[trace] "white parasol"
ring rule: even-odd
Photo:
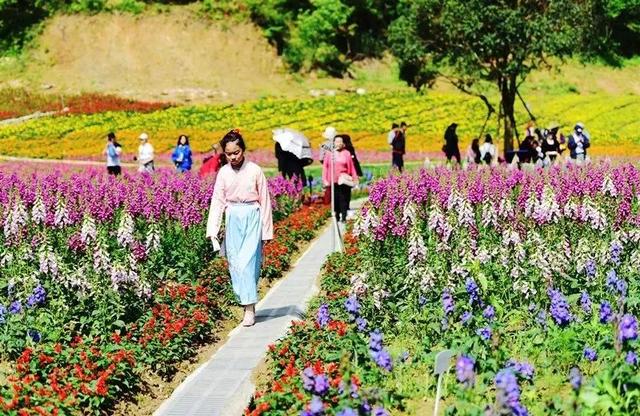
[[[289,152],[295,155],[298,159],[302,160],[304,165],[308,165],[313,162],[313,158],[310,143],[306,136],[301,132],[288,128],[281,128],[273,130],[273,140],[279,143],[283,151]]]

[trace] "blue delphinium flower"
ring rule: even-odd
[[[527,411],[520,402],[520,388],[518,384],[517,379],[513,372],[509,367],[498,372],[495,378],[495,382],[497,391],[497,404],[500,409],[511,410],[511,413],[519,415],[526,415]]]
[[[612,264],[616,265],[617,267],[620,263],[620,257],[622,253],[623,249],[623,248],[619,241],[613,241],[611,242],[610,249],[611,260]]]
[[[33,329],[31,329],[27,331],[28,336],[36,343],[40,342],[41,338],[41,334],[37,330]]]
[[[495,316],[495,308],[491,305],[487,305],[483,312],[483,317],[486,319],[490,320],[494,318]]]
[[[615,270],[612,269],[607,272],[607,275],[605,283],[606,287],[612,292],[614,292],[617,290],[616,288],[618,277],[617,279],[617,274]]]
[[[2,324],[6,322],[6,318],[7,310],[5,306],[4,305],[0,305],[0,324]]]
[[[356,319],[356,324],[358,331],[362,332],[366,330],[367,326],[367,321],[365,318],[359,317],[357,318]]]
[[[521,362],[512,359],[507,362],[507,368],[511,368],[524,379],[531,380],[533,377],[535,370],[533,366],[529,363],[525,361]]]
[[[475,379],[475,373],[474,371],[475,361],[471,356],[461,355],[458,359],[456,363],[456,376],[458,381],[467,387],[473,386]]]
[[[550,288],[548,291],[548,295],[551,301],[550,313],[555,322],[560,326],[564,326],[571,322],[573,319],[569,309],[569,305],[565,297],[560,291]]]
[[[388,371],[392,371],[393,367],[393,364],[391,356],[385,349],[382,349],[378,351],[371,350],[370,352],[374,360],[378,366]]]
[[[491,338],[492,332],[490,328],[488,327],[482,327],[484,328],[479,328],[476,332],[477,335],[481,337],[481,339],[482,339],[486,341],[490,339]]]
[[[537,323],[545,327],[546,327],[547,323],[547,314],[545,310],[541,309],[537,314],[535,319]]]
[[[600,322],[603,323],[609,323],[613,321],[613,311],[611,305],[608,301],[603,301],[600,305],[599,315],[600,317]]]
[[[374,331],[370,333],[370,342],[369,344],[370,350],[376,351],[380,351],[382,348],[383,336],[380,330],[379,329],[375,329]]]
[[[625,314],[621,319],[619,324],[618,331],[618,338],[622,341],[635,340],[638,336],[638,323],[634,315],[629,314]]]
[[[454,306],[455,306],[453,298],[451,293],[448,289],[444,289],[442,293],[442,302],[443,308],[445,315],[447,315],[451,314],[454,310]]]
[[[329,308],[328,304],[322,304],[319,309],[317,313],[317,316],[316,321],[318,325],[322,328],[323,328],[329,323],[331,319],[329,311]]]
[[[418,303],[420,307],[421,307],[425,306],[427,302],[427,298],[425,297],[426,296],[420,295],[418,299]]]
[[[348,313],[354,317],[357,317],[359,313],[360,305],[356,297],[352,295],[344,302],[345,307]]]
[[[312,392],[314,388],[315,384],[315,375],[313,369],[310,367],[308,367],[303,370],[301,377],[303,382],[303,388],[308,391]]]
[[[461,321],[463,324],[467,324],[472,318],[473,316],[471,312],[469,311],[465,311],[461,316]]]
[[[18,299],[10,304],[9,311],[12,314],[19,314],[22,310],[22,306],[20,301]]]
[[[324,404],[321,399],[317,396],[313,396],[309,406],[309,410],[313,416],[322,415],[324,412]]]
[[[354,409],[350,408],[345,408],[337,413],[336,416],[358,416],[358,414]]]
[[[595,277],[596,273],[596,264],[594,260],[592,259],[588,259],[585,263],[585,272],[587,276],[587,277],[591,278]]]
[[[620,280],[619,278],[616,284],[616,288],[618,292],[621,296],[626,296],[628,286],[627,282],[623,279],[621,278]]]
[[[589,347],[585,347],[583,354],[585,359],[592,362],[597,360],[597,352],[593,349]]]
[[[572,387],[575,391],[579,390],[582,384],[582,375],[578,367],[572,367],[569,373],[569,380]]]
[[[638,355],[633,351],[628,351],[625,358],[625,362],[630,365],[635,367],[636,366],[638,365]]]
[[[469,295],[470,299],[469,301],[471,305],[475,304],[479,304],[480,302],[479,288],[476,283],[473,279],[469,277],[466,280],[465,286],[466,290]]]
[[[319,374],[321,375],[316,375],[314,379],[314,392],[319,395],[322,396],[326,394],[328,392],[329,388],[329,382],[325,374]]]
[[[581,309],[587,314],[591,314],[592,310],[592,303],[589,295],[584,289],[581,293],[580,300],[579,299]]]
[[[39,285],[34,289],[34,290],[32,294],[28,297],[27,301],[27,305],[30,309],[31,308],[37,305],[44,303],[46,298],[46,291],[43,286]]]
[[[372,412],[372,416],[389,416],[389,414],[384,408],[380,407],[375,407]]]

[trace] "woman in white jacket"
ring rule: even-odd
[[[481,162],[490,165],[495,165],[497,162],[497,155],[496,146],[492,142],[492,138],[490,134],[486,134],[485,138],[485,142],[480,146],[480,154]]]

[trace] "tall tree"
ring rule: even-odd
[[[488,107],[489,115],[494,111],[490,101],[476,89],[478,81],[488,81],[498,88],[500,100],[499,122],[504,125],[504,147],[505,153],[513,149],[516,130],[516,121],[514,111],[519,87],[531,71],[542,66],[550,67],[549,56],[564,57],[579,51],[580,46],[583,42],[583,28],[590,23],[584,19],[585,11],[582,1],[562,0],[402,0],[400,7],[404,14],[394,21],[390,29],[389,38],[390,47],[400,63],[401,77],[418,89],[438,76],[444,76],[461,90],[480,97]]]

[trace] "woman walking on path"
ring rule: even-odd
[[[217,239],[223,216],[225,213],[225,249],[234,292],[240,304],[244,306],[244,317],[242,323],[245,327],[255,325],[255,305],[259,299],[257,291],[262,259],[262,247],[264,242],[273,238],[273,230],[271,200],[265,176],[258,165],[245,159],[246,144],[238,130],[232,130],[224,136],[220,144],[227,159],[228,163],[220,169],[215,183],[207,225],[206,237],[212,240],[215,251],[220,250],[220,245]]]
[[[192,152],[189,144],[189,140],[188,136],[184,135],[180,135],[175,149],[172,155],[172,160],[178,171],[182,173],[186,172],[191,170],[192,164]]]
[[[107,136],[108,141],[107,146],[105,150],[105,154],[107,155],[107,170],[108,174],[112,175],[117,176],[121,174],[121,164],[120,162],[121,146],[116,140],[116,135],[111,131]]]
[[[350,153],[354,166],[356,174],[359,178],[363,176],[363,172],[359,161],[356,154],[355,149],[352,143],[350,135],[345,134],[340,134],[335,137],[342,137],[345,149]],[[351,209],[350,208],[351,196],[351,189],[349,186],[347,194],[347,210]]]
[[[354,164],[350,153],[345,147],[342,136],[336,136],[334,140],[333,163],[334,205],[335,214],[338,221],[346,222],[350,192],[352,187],[358,183],[358,178]],[[324,187],[331,187],[331,168],[332,158],[330,153],[324,156],[322,178]]]

